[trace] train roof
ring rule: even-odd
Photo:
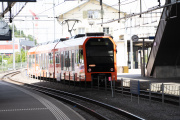
[[[35,52],[37,48],[38,47],[32,47],[34,48],[30,48],[28,52],[28,53],[33,52]]]
[[[36,50],[36,52],[49,51],[51,51],[53,48],[54,50],[54,48],[57,43],[50,43],[52,44],[43,45],[39,46]]]
[[[79,37],[81,38],[71,39],[66,41],[62,41],[58,43],[55,49],[62,48],[72,47],[75,46],[73,47],[78,46],[84,45],[83,44],[87,37]]]
[[[74,47],[78,47],[79,49],[79,46],[82,46],[85,40],[90,37],[100,37],[104,36],[104,33],[86,33],[86,36],[85,34],[81,34],[77,35],[71,39],[67,39],[65,38],[61,40],[61,38],[59,42],[58,41],[54,43],[52,41],[51,43],[38,46],[31,48],[28,52],[28,53],[33,52],[43,52],[43,51],[45,52],[50,51],[54,49],[65,48]]]

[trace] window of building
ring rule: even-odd
[[[85,34],[85,28],[78,28],[78,34]]]
[[[105,34],[109,34],[109,27],[103,27],[103,31]]]
[[[100,14],[99,10],[89,10],[88,13],[88,18],[91,19],[98,19],[100,15]]]

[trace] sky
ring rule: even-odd
[[[36,36],[36,38],[39,40],[36,42],[41,43],[54,40],[54,28],[53,9],[53,0],[37,0],[37,2],[29,2],[16,18],[14,19],[16,27],[19,29],[23,30],[25,33],[26,34],[30,34]],[[66,11],[70,9],[75,5],[80,4],[81,4],[85,1],[70,1],[58,0],[54,0],[55,4],[55,15],[56,17]],[[131,13],[139,13],[140,11],[140,0],[121,0],[121,8],[120,8],[122,12]],[[152,7],[156,6],[160,3],[156,2],[159,0],[142,0],[142,11],[145,11]],[[56,39],[60,38],[61,29],[61,25],[55,19],[55,39]],[[119,0],[103,0],[103,2],[112,6],[116,8],[119,8],[118,5]],[[38,16],[38,22],[37,20],[33,20],[32,15],[34,14]],[[161,5],[163,5],[165,0],[161,0]]]

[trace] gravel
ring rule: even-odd
[[[129,112],[138,116],[145,119],[150,120],[180,120],[180,106],[170,105],[170,104],[153,101],[150,102],[149,100],[141,98],[139,100],[139,105],[138,103],[138,99],[137,97],[133,97],[131,102],[131,96],[127,95],[124,95],[117,93],[116,92],[114,97],[112,97],[111,91],[99,90],[99,92],[96,88],[96,90],[90,88],[84,89],[86,88],[82,88],[71,86],[58,83],[46,82],[38,80],[33,79],[31,78],[27,78],[27,76],[25,76],[25,71],[22,72],[22,73],[15,76],[12,78],[24,82],[26,82],[34,84],[42,85],[65,91],[70,92],[77,94],[94,99],[114,106]],[[76,109],[75,107],[71,106],[72,108],[73,109],[78,112],[84,117],[87,119],[92,120],[92,119],[95,120],[95,118],[92,118],[85,113],[80,110]],[[111,113],[108,115],[108,113],[102,113],[105,114],[108,116],[112,116],[114,115]],[[113,118],[113,120],[116,120],[116,118]]]

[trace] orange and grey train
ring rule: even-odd
[[[88,33],[85,35],[81,35],[72,39],[66,40],[60,40],[59,42],[46,44],[31,48],[28,52],[28,63],[27,67],[28,69],[27,73],[30,75],[38,77],[47,78],[53,78],[57,80],[58,81],[64,80],[79,81],[84,81],[91,82],[93,79],[93,82],[97,82],[97,77],[101,79],[102,80],[106,80],[102,78],[106,78],[107,81],[110,76],[111,78],[112,79],[117,80],[117,76],[116,55],[116,45],[113,39],[109,36],[104,36],[104,34],[100,33]]]

